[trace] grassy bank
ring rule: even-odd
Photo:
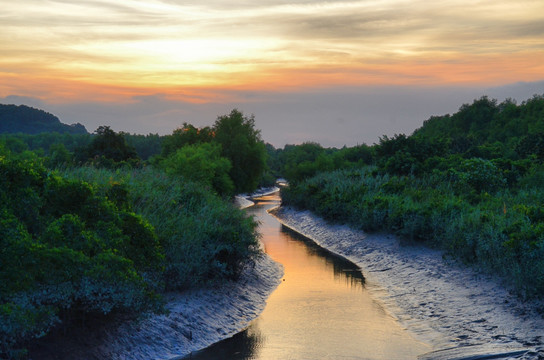
[[[380,175],[371,166],[363,169],[324,172],[282,190],[283,204],[308,209],[330,221],[338,223],[346,223],[366,231],[390,231],[404,238],[446,250],[449,255],[492,273],[500,274],[520,295],[527,297],[542,297],[544,293],[544,212],[541,207],[544,198],[544,194],[537,180],[543,173],[534,171],[519,180],[520,187],[516,190],[505,189],[496,192],[470,191],[461,177],[452,177],[450,172],[439,172],[427,177]]]

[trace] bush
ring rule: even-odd
[[[252,218],[248,218],[242,210],[236,209],[231,203],[212,194],[199,184],[188,181],[179,176],[175,177],[169,176],[160,169],[148,168],[134,170],[122,169],[115,170],[88,168],[66,170],[65,174],[71,178],[80,179],[97,184],[101,193],[111,193],[112,184],[125,188],[128,193],[128,202],[132,210],[151,224],[155,230],[160,245],[165,251],[165,270],[164,281],[167,289],[183,289],[209,281],[220,281],[237,277],[251,256],[257,252],[257,225]]]
[[[201,143],[203,144],[187,145],[179,149],[174,153],[162,161],[160,165],[168,174],[175,176],[180,176],[186,179],[198,182],[212,189],[217,193],[221,195],[233,195],[234,191],[234,185],[229,176],[229,172],[233,166],[227,158],[221,157],[221,145],[214,143]]]
[[[478,192],[486,191],[489,192],[494,192],[503,188],[506,184],[506,180],[501,172],[491,161],[478,158],[473,158],[464,161],[461,165],[461,171],[459,174],[459,182],[464,185],[465,184]]]
[[[1,322],[0,337],[1,353],[13,353],[18,344],[44,335],[61,320],[60,314],[82,314],[124,312],[134,313],[156,306],[156,298],[152,290],[158,290],[157,280],[162,272],[164,254],[151,226],[141,218],[128,211],[119,209],[102,195],[96,193],[91,185],[77,180],[69,180],[48,171],[36,159],[22,160],[5,151],[0,158],[0,264],[0,312]]]

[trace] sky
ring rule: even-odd
[[[101,125],[111,126],[114,130],[142,134],[154,133],[168,134],[185,122],[200,126],[211,126],[216,118],[236,108],[248,116],[252,114],[264,140],[278,147],[310,141],[336,147],[376,143],[382,135],[409,134],[431,116],[455,112],[463,104],[485,95],[501,100],[512,98],[521,103],[535,94],[544,95],[544,0],[362,0],[358,1],[282,0],[202,0],[198,2],[175,0],[26,0],[22,1],[0,0],[0,103],[24,104],[49,111],[66,123],[81,123],[91,132]]]

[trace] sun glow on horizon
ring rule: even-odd
[[[16,94],[68,101],[89,96],[99,99],[118,98],[146,93],[164,93],[175,98],[180,93],[193,101],[204,101],[202,94],[211,94],[226,88],[280,91],[287,89],[335,86],[484,84],[497,85],[520,81],[544,80],[544,2],[527,0],[514,2],[485,0],[475,3],[464,0],[439,2],[392,0],[317,2],[305,0],[289,2],[277,0],[256,3],[240,1],[226,6],[223,2],[215,0],[193,5],[180,5],[170,1],[123,0],[115,3],[87,0],[77,2],[28,0],[21,4],[0,0],[4,10],[0,17],[0,96]]]

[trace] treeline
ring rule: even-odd
[[[255,221],[233,206],[230,196],[237,190],[253,191],[265,166],[265,149],[253,119],[234,109],[230,114],[219,117],[212,128],[200,130],[186,124],[160,143],[161,147],[146,160],[142,159],[123,133],[116,133],[108,127],[100,127],[93,136],[35,135],[4,135],[0,141],[0,358],[24,358],[33,341],[52,332],[64,331],[91,318],[123,315],[134,316],[147,311],[161,311],[161,294],[166,291],[182,290],[212,281],[235,279],[258,251]],[[156,148],[158,136],[132,136],[135,142],[151,144]],[[197,141],[187,141],[190,131],[196,133]],[[30,147],[41,141],[44,147]],[[247,170],[246,163],[254,167]]]
[[[74,135],[55,133],[27,134],[1,134],[0,139],[6,148],[16,152],[32,151],[46,158],[51,166],[75,166],[90,165],[106,168],[116,168],[124,166],[138,167],[148,164],[161,168],[172,175],[177,175],[206,184],[221,196],[231,196],[236,193],[251,192],[260,185],[272,185],[275,180],[268,171],[266,149],[252,116],[248,117],[235,108],[230,114],[218,117],[213,126],[198,128],[191,124],[185,123],[170,135],[160,136],[156,134],[140,135],[121,132],[117,133],[108,126],[101,126],[92,134]]]
[[[544,146],[544,96],[535,96],[519,105],[509,99],[501,103],[484,97],[462,106],[456,114],[430,118],[410,136],[398,135],[391,138],[384,136],[376,145],[339,149],[323,149],[317,144],[305,144],[274,151],[276,167],[290,182],[290,186],[281,191],[284,204],[310,209],[330,221],[349,224],[367,231],[391,231],[406,239],[445,249],[451,256],[489,272],[500,274],[511,287],[524,297],[544,297]]]

